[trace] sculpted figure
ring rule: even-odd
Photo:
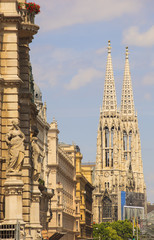
[[[21,131],[17,123],[13,121],[12,122],[12,127],[8,133],[6,135],[6,142],[8,146],[8,150],[9,156],[7,170],[9,172],[19,172],[21,169],[22,164],[24,157],[25,151],[24,144],[25,136]]]
[[[41,172],[41,162],[37,161],[39,160],[39,156],[41,155],[40,149],[37,143],[37,137],[33,137],[32,140],[31,147],[32,145],[32,152],[33,168],[34,168],[33,171],[33,177],[34,181],[38,180]]]
[[[41,162],[39,161],[39,157],[41,156],[43,157],[40,150],[39,146],[37,142],[38,138],[37,139],[38,129],[35,127],[33,127],[33,131],[34,131],[33,133],[31,145],[32,149],[32,154],[33,170],[33,180],[36,181],[40,178],[41,168]]]
[[[127,175],[127,183],[126,188],[130,190],[129,191],[133,190],[132,191],[135,189],[135,182],[132,170],[131,161],[129,164],[129,169]]]

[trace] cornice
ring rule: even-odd
[[[0,14],[0,22],[5,22],[3,23],[9,22],[11,22],[14,23],[12,22],[19,23],[21,22],[21,16],[17,15],[13,16],[8,15]]]
[[[18,76],[15,78],[14,79],[10,78],[6,78],[4,77],[3,79],[3,75],[1,79],[0,77],[0,84],[4,84],[3,85],[8,87],[9,86],[18,86],[22,84],[23,82]]]

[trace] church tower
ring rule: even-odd
[[[137,117],[135,111],[132,86],[130,72],[128,54],[128,47],[126,48],[125,67],[120,111],[117,110],[117,105],[115,85],[113,72],[110,41],[108,41],[108,52],[106,70],[104,90],[103,103],[102,107],[100,110],[100,115],[97,138],[97,148],[94,187],[95,185],[93,206],[94,222],[99,223],[103,221],[111,221],[121,219],[123,219],[124,214],[130,215],[129,209],[133,206],[140,209],[143,217],[144,213],[145,199],[145,187],[141,154],[141,148]]]

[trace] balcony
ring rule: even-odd
[[[38,32],[39,28],[39,26],[35,25],[35,17],[36,13],[34,12],[29,11],[26,7],[27,6],[22,5],[22,8],[19,4],[18,8],[18,12],[21,17],[21,23],[19,29],[19,37],[30,37],[30,38]]]
[[[22,23],[27,24],[36,24],[34,23],[35,17],[35,13],[31,13],[28,11],[27,11],[26,7],[25,9],[23,8],[19,10],[19,13],[21,17],[22,21]]]

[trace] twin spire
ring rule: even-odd
[[[116,95],[114,78],[113,71],[111,53],[111,48],[110,41],[108,41],[108,53],[106,69],[105,82],[104,90],[103,103],[103,107],[102,109],[103,113],[107,112],[111,114],[117,112],[117,104]],[[128,47],[126,47],[125,67],[124,74],[123,86],[122,90],[121,107],[121,114],[124,115],[131,115],[131,116],[135,114],[134,102],[133,98],[133,94],[131,78],[130,71],[128,55]]]
[[[117,110],[117,104],[116,95],[114,79],[113,70],[112,64],[111,51],[110,41],[108,41],[108,51],[107,64],[106,68],[105,83],[104,89],[103,104],[103,112],[107,111],[112,112],[116,112]]]

